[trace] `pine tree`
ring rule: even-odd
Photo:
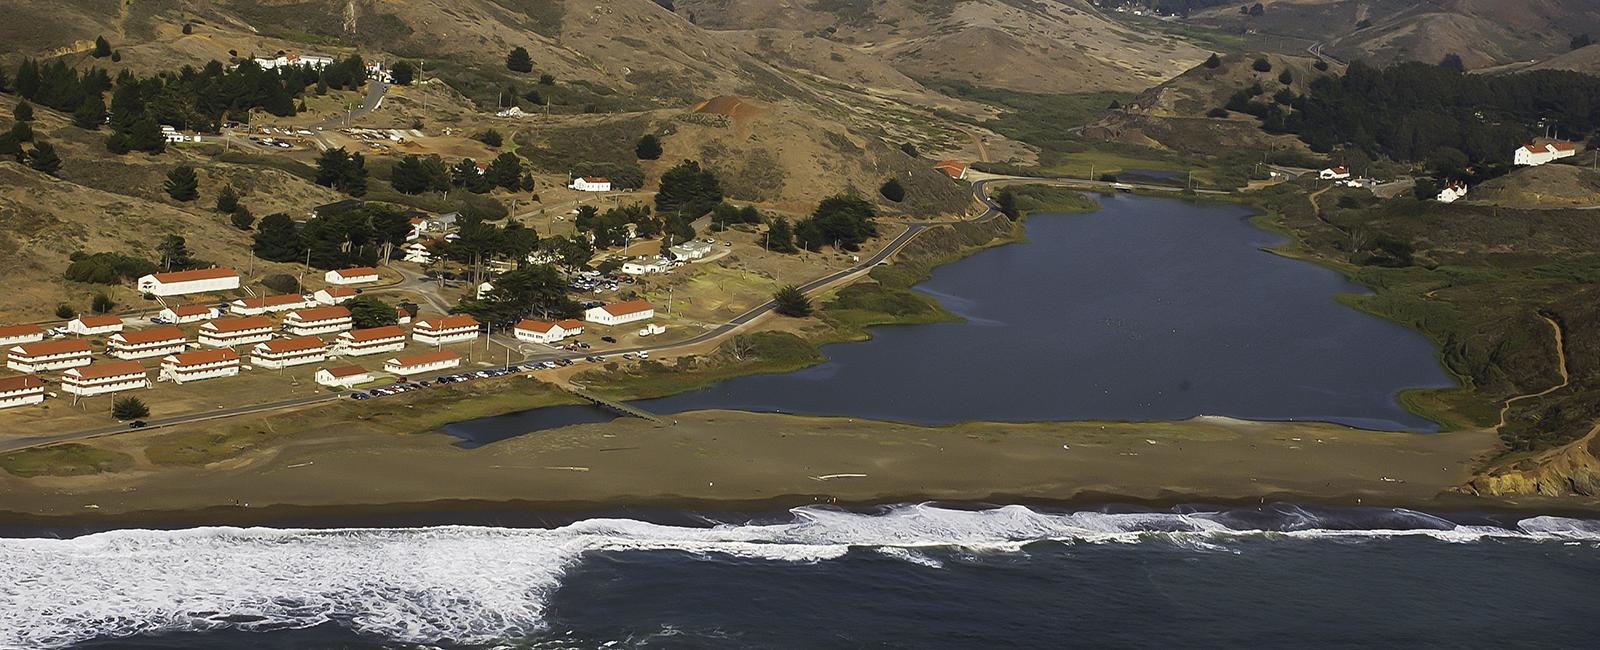
[[[53,146],[47,142],[40,141],[35,143],[32,149],[27,155],[29,168],[54,176],[60,170],[62,163]]]
[[[232,213],[236,211],[239,206],[238,201],[239,197],[237,193],[231,185],[226,185],[219,193],[216,201],[215,208],[218,212],[225,213]]]
[[[253,252],[257,257],[271,261],[285,262],[298,260],[305,252],[294,223],[286,213],[273,213],[261,219],[253,239]]]
[[[771,222],[768,229],[765,244],[770,251],[781,253],[794,253],[798,251],[794,241],[794,234],[792,226],[787,218],[779,217]]]
[[[160,256],[160,266],[165,270],[171,271],[187,269],[193,265],[193,261],[187,247],[185,238],[180,235],[172,234],[164,237],[157,247],[157,251]]]
[[[131,396],[123,396],[113,399],[112,415],[115,419],[124,421],[147,417],[150,413],[148,406],[139,398]]]
[[[19,122],[28,122],[34,120],[34,112],[31,104],[25,100],[21,100],[15,106],[13,112],[14,119]]]
[[[774,293],[775,311],[779,314],[792,317],[802,318],[812,315],[813,308],[808,298],[795,285],[787,285]]]
[[[393,83],[399,85],[409,85],[413,82],[415,74],[415,68],[411,63],[402,60],[394,64],[390,70],[390,78]]]
[[[513,49],[508,55],[506,59],[506,67],[511,71],[523,73],[528,73],[532,71],[533,67],[530,54],[525,48],[518,46]]]
[[[890,201],[898,203],[903,201],[905,197],[905,190],[896,178],[889,178],[880,188],[880,194]]]
[[[249,230],[254,222],[255,218],[248,208],[240,204],[230,215],[230,223],[236,228],[240,230]]]
[[[636,157],[642,160],[655,160],[659,159],[663,152],[659,139],[653,134],[646,134],[637,141],[635,149]]]
[[[106,109],[103,97],[100,92],[88,92],[73,114],[73,121],[74,125],[87,130],[97,130],[104,123],[106,116]]]
[[[166,193],[175,200],[185,202],[195,200],[198,196],[198,179],[194,168],[187,165],[180,165],[168,172],[164,187]]]
[[[97,36],[92,55],[96,58],[104,58],[112,55],[113,51],[108,41],[102,36]]]

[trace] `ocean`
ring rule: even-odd
[[[442,525],[401,528],[209,528],[109,531],[66,538],[0,537],[0,648],[394,648],[941,648],[1046,647],[1145,648],[1593,647],[1600,630],[1600,521],[1544,516],[1296,506],[1062,509],[922,503],[859,510],[807,507],[755,517],[664,511],[645,517],[594,517],[548,527]]]

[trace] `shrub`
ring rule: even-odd
[[[268,276],[261,281],[262,285],[276,292],[283,294],[299,293],[301,290],[300,282],[293,276],[279,273]]]
[[[1263,72],[1263,73],[1271,71],[1272,67],[1271,63],[1264,57],[1258,58],[1252,63],[1252,69],[1258,72]]]
[[[812,313],[813,308],[808,298],[795,285],[787,285],[774,294],[775,310],[778,314],[799,318],[809,317]]]
[[[113,402],[112,413],[113,417],[119,420],[130,420],[149,416],[150,412],[148,406],[139,398],[130,396],[116,397]]]
[[[77,315],[77,310],[70,305],[65,303],[60,303],[55,310],[55,317],[62,319],[74,319]]]
[[[896,178],[889,178],[879,187],[879,192],[885,199],[897,203],[902,202],[905,198],[905,190]]]
[[[105,293],[98,293],[93,298],[91,304],[91,308],[95,313],[102,314],[110,312],[116,307],[116,303]]]

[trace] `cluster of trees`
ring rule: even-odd
[[[512,191],[530,191],[534,189],[534,179],[516,154],[505,151],[480,171],[477,161],[466,157],[446,170],[443,160],[436,155],[421,157],[413,155],[403,158],[392,170],[390,180],[396,190],[408,194],[418,194],[432,191],[445,192],[456,186],[481,195],[499,187]]]
[[[363,294],[345,303],[346,308],[350,311],[354,328],[363,329],[393,325],[398,324],[398,315],[395,307],[388,304],[372,294]]]
[[[493,279],[493,288],[480,299],[473,297],[463,298],[452,311],[470,314],[481,322],[495,326],[510,325],[530,315],[536,315],[547,319],[577,317],[582,309],[567,295],[568,281],[550,265],[525,265]]]
[[[476,215],[464,213],[457,220],[457,238],[439,249],[442,257],[470,265],[497,258],[512,260],[520,265],[525,263],[528,256],[538,248],[540,242],[535,230],[513,219],[502,225],[496,225]]]
[[[840,194],[823,200],[810,217],[800,221],[794,228],[794,238],[797,245],[811,251],[819,251],[825,246],[834,246],[839,249],[849,251],[858,251],[861,244],[877,233],[875,221],[876,211],[872,203],[858,196]]]
[[[298,227],[286,213],[274,213],[261,219],[254,234],[253,251],[256,256],[266,260],[282,262],[308,262],[314,267],[328,269],[374,264],[396,247],[403,245],[412,228],[406,215],[398,208],[374,204],[369,204],[353,210],[316,216]]]
[[[759,224],[765,222],[765,218],[755,207],[748,205],[741,208],[724,202],[717,205],[711,212],[711,221],[710,230],[715,231],[721,231],[733,225],[740,224]]]
[[[335,188],[353,196],[362,196],[366,194],[368,173],[366,169],[364,156],[360,153],[349,154],[343,147],[326,150],[319,156],[314,181],[319,185]]]
[[[1463,166],[1505,162],[1515,147],[1525,143],[1535,132],[1533,125],[1550,120],[1566,134],[1590,134],[1600,127],[1600,103],[1592,100],[1600,94],[1600,77],[1565,71],[1537,71],[1506,75],[1465,75],[1442,67],[1406,62],[1382,70],[1357,62],[1341,77],[1324,76],[1311,82],[1308,94],[1288,101],[1288,111],[1276,105],[1261,111],[1264,129],[1295,133],[1315,151],[1327,152],[1340,145],[1359,149],[1371,156],[1383,155],[1398,161],[1465,161]],[[1251,101],[1251,109],[1263,104]]]
[[[695,232],[690,222],[691,218],[676,213],[661,215],[652,215],[648,206],[636,204],[611,209],[602,214],[592,206],[581,206],[574,220],[575,227],[592,238],[593,246],[601,249],[626,245],[631,230],[633,236],[646,239],[662,236],[665,242],[680,243],[695,238]]]
[[[112,252],[102,252],[90,254],[75,252],[70,257],[71,261],[64,274],[65,279],[76,282],[111,285],[133,280],[158,271],[159,267],[149,260]]]
[[[660,189],[655,198],[656,211],[660,213],[675,213],[690,220],[696,219],[710,211],[723,200],[725,194],[719,179],[712,170],[702,168],[697,161],[684,160],[663,174],[660,181]]]

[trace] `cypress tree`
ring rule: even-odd
[[[180,165],[168,172],[164,187],[167,194],[176,200],[185,202],[195,200],[198,196],[198,179],[194,168],[187,165]]]

